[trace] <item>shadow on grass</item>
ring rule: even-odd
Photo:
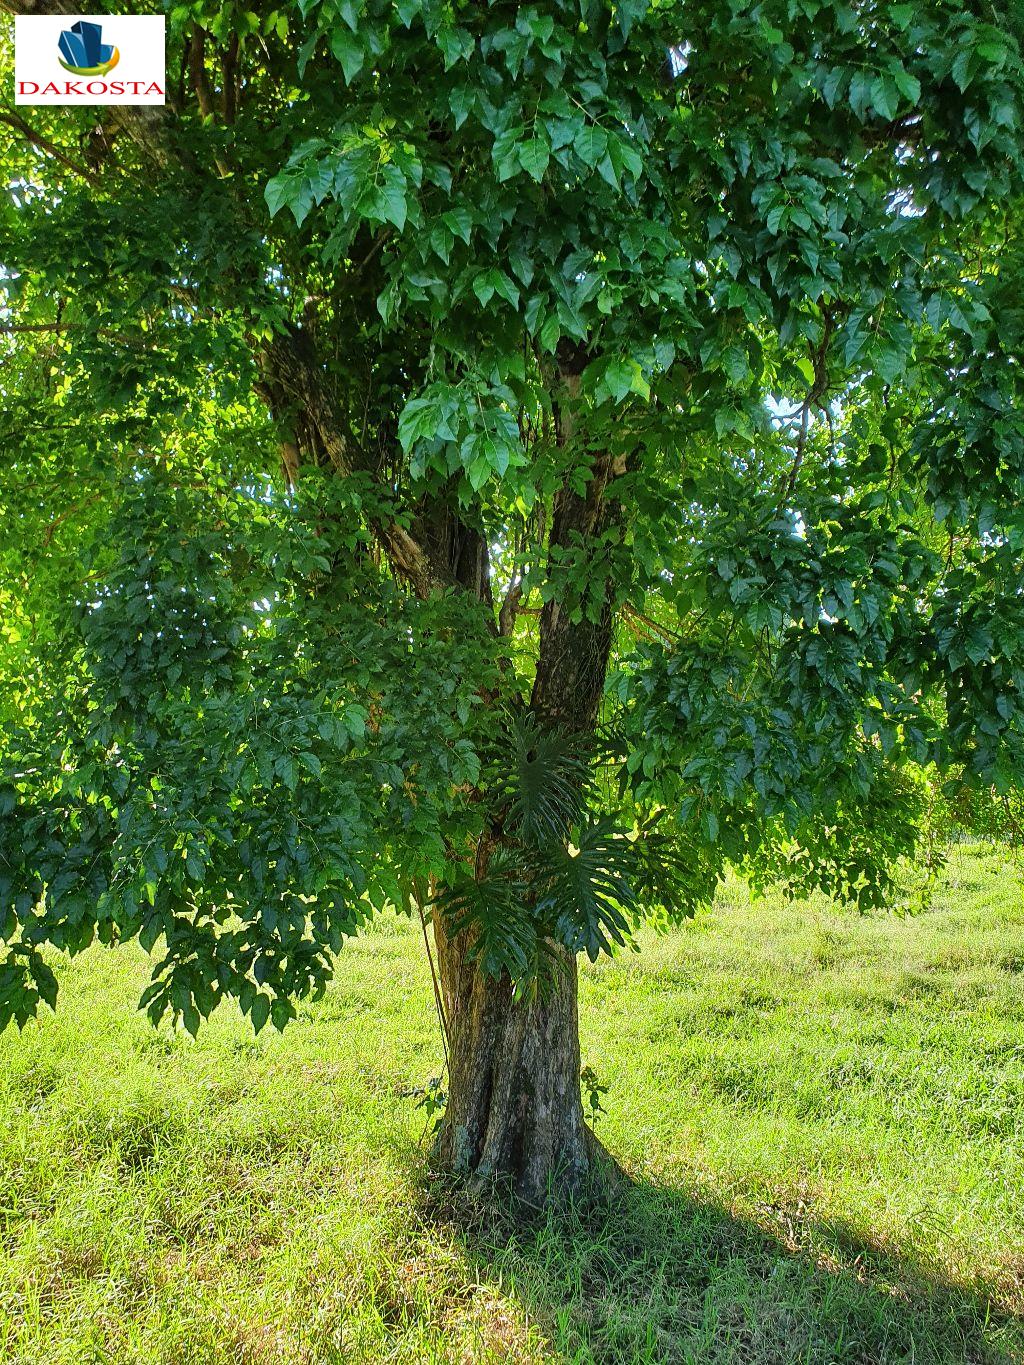
[[[1005,1365],[1024,1361],[1024,1322],[995,1307],[983,1292],[939,1282],[914,1265],[855,1238],[849,1231],[806,1222],[775,1235],[712,1204],[702,1204],[666,1187],[627,1183],[605,1199],[524,1220],[511,1210],[435,1189],[428,1200],[428,1218],[454,1236],[476,1273],[514,1295],[542,1327],[558,1360],[578,1365],[676,1365],[903,1365]]]

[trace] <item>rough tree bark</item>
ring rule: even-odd
[[[467,932],[449,938],[439,916],[434,916],[434,933],[450,1051],[449,1100],[440,1134],[439,1153],[442,1165],[480,1181],[506,1176],[520,1197],[539,1204],[577,1189],[591,1169],[598,1146],[585,1125],[581,1100],[576,958],[559,949],[551,978],[539,994],[516,1000],[509,977],[491,978],[479,970],[470,954],[471,940]],[[579,731],[593,727],[607,663],[611,614],[609,609],[598,626],[570,627],[566,616],[553,613],[547,636],[551,652],[537,675],[533,702],[548,724],[562,724]]]
[[[450,1035],[449,1100],[440,1134],[438,1154],[443,1167],[480,1183],[507,1177],[519,1197],[538,1205],[578,1187],[590,1170],[593,1144],[585,1124],[581,1102],[576,960],[564,952],[546,991],[517,1001],[509,977],[491,978],[479,970],[468,954],[465,933],[450,941],[436,918],[433,930],[438,951],[442,992]]]

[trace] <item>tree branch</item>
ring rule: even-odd
[[[222,76],[223,80],[222,109],[225,123],[231,126],[235,121],[237,110],[238,85],[239,47],[238,33],[232,33],[228,47],[221,59]]]
[[[0,323],[0,335],[84,332],[91,330],[83,324],[56,322],[49,323]],[[135,350],[153,350],[156,342],[145,342],[139,338],[115,332],[103,327],[95,329],[95,335]]]
[[[813,379],[801,408],[801,423],[792,467],[782,489],[782,497],[787,498],[792,495],[804,456],[808,433],[810,413],[813,406],[817,405],[828,390],[827,355],[834,324],[834,316],[831,309],[825,308],[823,312],[822,336],[818,347],[810,346],[810,356],[813,369]]]
[[[204,118],[212,118],[215,112],[211,88],[205,68],[205,31],[196,24],[192,31],[189,50],[189,68],[191,82],[198,101],[201,114]]]
[[[499,611],[498,624],[498,635],[505,637],[510,636],[514,628],[516,619],[519,613],[523,587],[522,579],[517,572],[513,577]]]
[[[17,114],[6,108],[0,110],[0,121],[19,132],[27,141],[52,157],[66,168],[82,178],[95,187],[100,183],[99,178],[95,173],[63,152],[53,141],[36,131]]]
[[[143,153],[161,167],[167,166],[173,155],[168,136],[173,125],[173,106],[141,105],[112,105],[107,108],[108,122],[112,128],[125,133]],[[0,10],[13,15],[59,15],[76,16],[81,14],[81,7],[73,0],[0,0]]]

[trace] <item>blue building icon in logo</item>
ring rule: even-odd
[[[70,29],[62,32],[59,39],[60,63],[66,70],[81,76],[105,76],[119,61],[119,51],[116,46],[101,43],[102,28],[100,24],[80,19],[72,25]]]

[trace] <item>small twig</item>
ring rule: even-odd
[[[811,401],[809,393],[801,408],[801,419],[800,430],[795,451],[795,455],[791,469],[783,491],[785,497],[790,496],[795,486],[804,455],[808,431]]]
[[[823,324],[821,340],[817,348],[811,347],[811,361],[813,368],[813,379],[801,408],[800,430],[795,450],[794,460],[788,477],[784,482],[781,492],[781,499],[788,498],[793,492],[803,459],[808,435],[811,408],[818,404],[827,391],[829,383],[826,365],[827,353],[834,325],[832,310],[825,308],[823,312]]]
[[[82,508],[100,500],[103,494],[97,493],[89,497],[78,501],[72,504],[62,513],[53,519],[47,526],[43,534],[43,545],[48,547],[51,542],[56,528]]]
[[[624,614],[641,624],[651,631],[655,632],[668,642],[674,642],[683,638],[681,634],[663,626],[644,614],[627,602],[623,606]]]
[[[366,267],[378,253],[391,235],[391,231],[390,227],[386,227],[375,240],[369,251],[361,261],[353,263],[355,269],[360,270]]]

